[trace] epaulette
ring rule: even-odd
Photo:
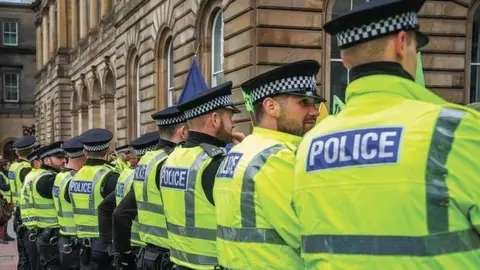
[[[224,155],[226,154],[224,149],[220,147],[215,146],[210,144],[205,143],[201,143],[200,146],[207,154],[209,157],[214,158],[218,156]]]

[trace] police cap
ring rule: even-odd
[[[161,127],[162,126],[167,126],[182,123],[186,121],[184,114],[180,111],[178,110],[177,106],[172,106],[160,111],[155,113],[151,115],[152,119],[156,122],[157,126]]]
[[[42,148],[40,147],[34,150],[34,151],[27,155],[27,159],[31,162],[35,161],[33,160],[38,160],[40,158],[39,154],[40,152],[38,151]]]
[[[229,109],[233,111],[233,113],[239,113],[240,111],[233,105],[232,94],[232,81],[227,82],[219,85],[210,89],[198,93],[190,100],[179,105],[178,109],[184,113],[186,119],[192,119],[200,116],[212,111],[219,109]]]
[[[79,137],[80,142],[83,143],[85,150],[91,152],[100,152],[105,150],[109,148],[109,144],[113,137],[113,134],[108,130],[100,128],[94,128],[96,129],[91,129],[81,134]]]
[[[78,136],[77,136],[68,140],[62,144],[62,149],[66,152],[66,156],[69,158],[76,158],[81,157],[84,155],[83,150],[84,148]]]
[[[34,136],[25,136],[15,141],[12,146],[14,150],[26,150],[31,148],[35,145],[36,139]]]
[[[117,147],[115,150],[115,151],[117,154],[120,153],[126,153],[130,152],[130,145],[125,145],[123,146]]]
[[[254,104],[261,101],[267,97],[271,97],[283,94],[303,96],[313,98],[319,101],[326,101],[318,95],[316,91],[316,76],[318,73],[320,67],[318,62],[314,60],[304,60],[285,65],[255,77],[246,82],[241,85],[242,90],[250,95]]]
[[[134,150],[137,156],[142,156],[146,154],[147,152],[155,150],[160,138],[158,130],[154,132],[152,132],[145,134],[134,140],[130,143],[131,148]]]
[[[329,34],[336,37],[338,45],[340,49],[345,49],[354,45],[378,38],[401,31],[405,31],[412,30],[416,31],[417,47],[420,48],[426,45],[429,40],[425,34],[419,31],[418,17],[417,14],[426,0],[374,0],[369,2],[356,6],[349,12],[333,19],[325,24],[322,28]]]
[[[61,147],[61,146],[63,143],[63,141],[58,141],[42,147],[38,150],[39,152],[38,154],[41,159],[52,156],[61,157],[65,157],[65,152]]]

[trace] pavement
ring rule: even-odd
[[[7,244],[0,244],[0,269],[3,270],[16,270],[17,268],[18,255],[16,245],[16,241],[12,241]],[[16,234],[13,231],[13,221],[12,223],[13,218],[11,219],[8,226],[8,231],[9,235],[16,238]]]

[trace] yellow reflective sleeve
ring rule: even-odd
[[[254,180],[255,182],[255,191],[257,194],[259,202],[264,211],[266,219],[270,224],[289,245],[296,249],[300,249],[301,237],[301,227],[299,221],[296,216],[292,206],[292,196],[294,175],[295,157],[294,153],[290,150],[282,150],[269,157],[266,163],[256,176]]]
[[[463,118],[455,133],[451,151],[447,160],[446,167],[448,174],[446,182],[450,193],[448,197],[450,198],[449,203],[451,206],[456,205],[457,207],[450,207],[449,217],[453,219],[458,219],[458,213],[453,212],[458,207],[460,211],[472,224],[476,231],[480,233],[480,139],[480,115],[475,112],[466,112]],[[453,227],[459,225],[450,223],[450,230],[461,229]]]

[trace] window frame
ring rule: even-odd
[[[3,94],[4,102],[9,103],[19,103],[20,101],[20,72],[18,71],[6,71],[2,73],[3,87]],[[15,100],[11,99],[7,99],[7,95],[6,76],[7,74],[12,75],[16,75],[17,79],[17,99]]]
[[[480,66],[480,55],[477,56],[479,62],[475,62],[473,58],[473,51],[475,47],[473,43],[474,39],[474,30],[475,15],[478,10],[480,13],[480,1],[475,1],[469,10],[467,16],[467,27],[466,48],[465,46],[466,53],[465,70],[464,103],[468,104],[472,102],[480,102],[480,85],[472,85],[472,81],[474,73],[472,68]],[[472,86],[476,86],[479,90],[473,93]],[[477,81],[479,80],[480,74],[476,74],[477,76]],[[480,18],[478,23],[480,24]],[[479,71],[475,73],[480,73]]]
[[[174,71],[173,50],[173,40],[171,37],[167,44],[167,48],[166,53],[167,53],[166,62],[166,71],[167,69],[166,75],[167,97],[167,107],[171,107],[175,104],[174,97]]]
[[[3,20],[2,23],[2,44],[5,46],[18,46],[19,34],[19,28],[18,30],[19,25],[18,21],[12,20]],[[5,35],[8,33],[9,35],[15,34],[15,43],[6,43]],[[6,33],[5,28],[6,23],[10,24],[10,29],[11,31],[11,24],[14,24],[16,29],[15,33],[10,31]]]
[[[140,82],[141,78],[140,70],[141,66],[140,59],[138,56],[136,63],[135,64],[136,87],[135,85],[136,91],[136,103],[137,101],[136,108],[136,137],[139,137],[141,133],[141,105],[140,107],[141,100],[140,98],[141,86]]]
[[[211,87],[214,87],[222,83],[217,81],[218,75],[223,74],[224,77],[224,26],[225,26],[223,10],[219,9],[215,14],[212,25],[211,30]],[[217,36],[215,32],[216,27],[220,16],[221,20],[220,43],[219,49],[220,48],[219,52],[215,51],[215,39]],[[220,61],[220,65],[221,69],[216,71],[215,70],[215,62],[217,53],[219,53]]]

